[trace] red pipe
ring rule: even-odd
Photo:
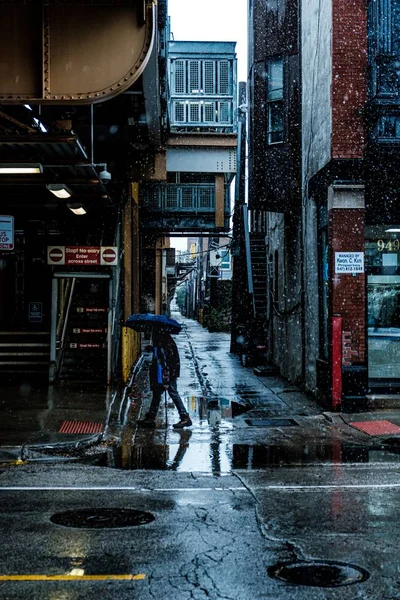
[[[338,316],[332,318],[332,407],[334,410],[340,408],[342,395],[342,317]]]

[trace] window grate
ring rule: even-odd
[[[218,90],[219,94],[223,94],[225,95],[229,93],[229,74],[230,70],[228,61],[219,61],[219,86]]]
[[[199,208],[212,208],[213,206],[213,196],[211,188],[207,188],[205,189],[200,189],[198,190],[199,196]]]
[[[177,208],[178,206],[178,195],[179,189],[174,187],[168,187],[165,189],[166,195],[166,208]]]
[[[182,60],[176,60],[174,64],[175,64],[175,68],[174,93],[179,94],[184,94],[186,86],[185,83],[185,65],[186,61]]]
[[[228,102],[219,102],[218,105],[218,122],[221,123],[230,123],[230,103]]]
[[[215,94],[216,90],[215,71],[215,61],[208,60],[204,62],[204,66],[203,70],[204,74],[204,90],[205,94]]]
[[[205,102],[204,105],[204,122],[209,123],[215,123],[216,121],[216,111],[215,102]]]
[[[189,89],[186,91],[190,94],[198,94],[200,91],[200,62],[196,60],[190,60],[189,63]]]
[[[189,121],[194,123],[198,123],[201,122],[200,111],[200,103],[196,102],[198,103],[190,103],[189,106]]]
[[[179,102],[179,101],[174,103],[175,122],[180,123],[184,123],[186,122],[186,118],[185,113],[186,113],[185,108],[185,103],[183,102]]]

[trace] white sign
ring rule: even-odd
[[[0,215],[0,250],[14,250],[14,216]]]
[[[364,273],[364,252],[335,252],[335,273]]]

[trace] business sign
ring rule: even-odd
[[[118,251],[117,247],[71,246],[49,246],[47,249],[47,264],[51,265],[70,266],[116,266],[118,263]]]
[[[0,215],[0,250],[14,250],[14,216]]]
[[[335,273],[364,273],[364,252],[335,252]]]

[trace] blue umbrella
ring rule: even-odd
[[[131,328],[139,332],[163,331],[169,333],[176,334],[181,331],[182,327],[177,321],[164,315],[156,315],[149,313],[145,314],[137,313],[138,314],[133,314],[126,320],[126,326]]]

